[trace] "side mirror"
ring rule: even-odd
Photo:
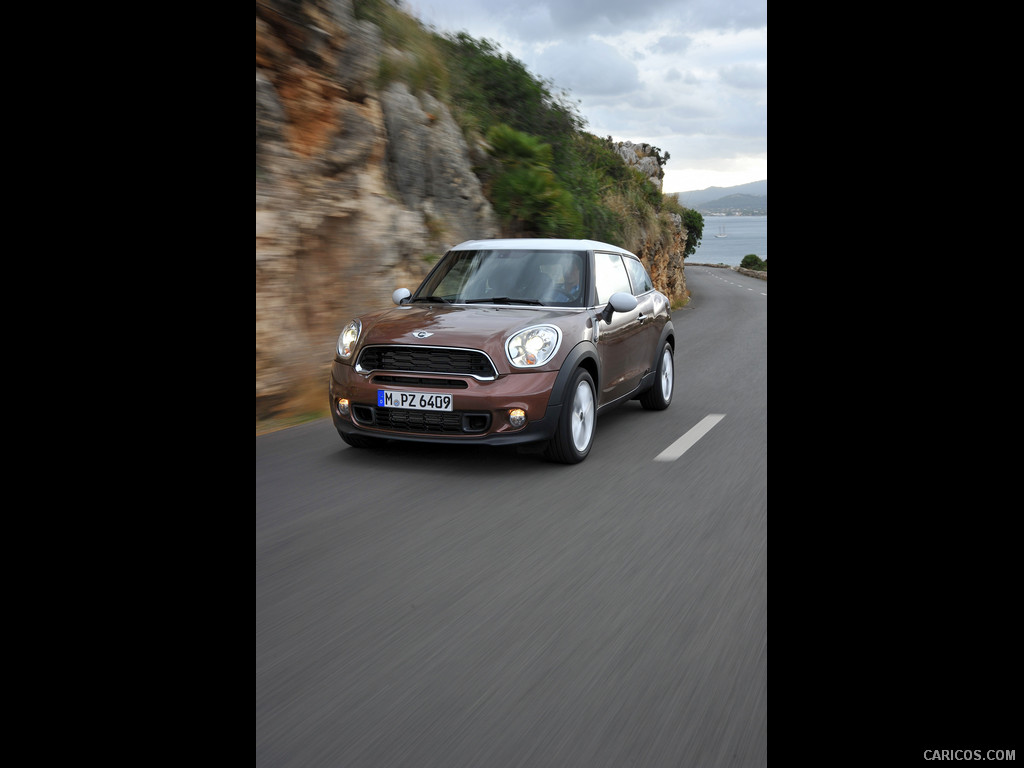
[[[397,305],[403,304],[411,295],[411,292],[407,289],[401,288],[393,291],[392,298],[393,302]]]
[[[610,322],[613,312],[627,313],[631,311],[637,307],[638,302],[635,296],[624,292],[617,292],[612,294],[606,307],[602,315],[602,319],[606,322]]]
[[[637,307],[638,301],[634,295],[623,292],[616,292],[610,298],[609,303],[614,311],[622,313],[629,312]]]

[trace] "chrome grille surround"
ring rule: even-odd
[[[461,348],[412,345],[370,345],[361,350],[356,365],[356,372],[369,373],[375,371],[397,371],[413,373],[469,376],[477,380],[490,381],[497,378],[497,371],[489,356],[480,350]]]

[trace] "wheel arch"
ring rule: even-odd
[[[655,349],[654,354],[652,370],[656,370],[659,356],[663,347],[666,342],[671,346],[674,354],[676,350],[676,342],[674,328],[670,320],[662,330],[661,336]]]
[[[570,379],[575,371],[581,367],[585,368],[593,380],[598,392],[600,391],[601,381],[601,367],[596,347],[592,342],[584,341],[576,345],[569,353],[562,364],[549,398],[549,404],[555,405],[563,403]]]

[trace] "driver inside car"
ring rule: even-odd
[[[580,272],[578,260],[573,257],[564,268],[563,283],[561,290],[563,297],[559,300],[563,301],[576,302],[580,297]]]

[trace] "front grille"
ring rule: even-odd
[[[467,375],[482,379],[496,379],[496,372],[489,358],[480,351],[465,349],[416,346],[376,346],[363,349],[358,360],[358,368],[363,371],[381,370],[414,372],[421,373]]]
[[[429,434],[467,435],[484,433],[490,426],[490,414],[486,412],[468,412],[462,411],[448,412],[416,411],[361,405],[353,406],[353,416],[358,423],[384,430]]]

